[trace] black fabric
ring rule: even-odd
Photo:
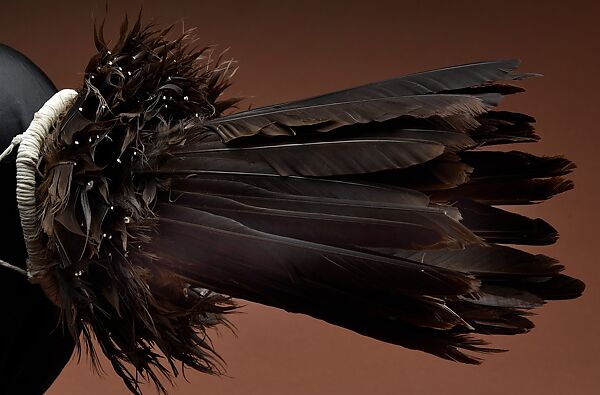
[[[0,267],[0,307],[3,319],[0,328],[0,394],[40,394],[46,391],[63,368],[72,353],[74,346],[73,338],[58,326],[58,309],[48,301],[39,287],[29,284],[24,276]],[[35,112],[56,90],[51,81],[29,60],[13,49],[0,44],[0,151],[8,146],[13,136],[26,130]],[[26,255],[16,203],[15,188],[15,163],[16,151],[0,163],[0,192],[1,216],[0,259],[24,267]]]

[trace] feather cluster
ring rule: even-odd
[[[77,101],[58,125],[45,147],[38,192],[42,227],[52,258],[48,263],[65,324],[76,339],[80,331],[91,349],[93,336],[132,392],[140,393],[138,373],[164,391],[158,372],[177,375],[176,361],[206,373],[219,373],[220,365],[205,329],[227,322],[224,315],[236,307],[230,296],[316,317],[370,337],[464,363],[479,364],[477,353],[497,352],[474,334],[521,334],[533,328],[528,311],[551,299],[566,299],[580,296],[584,283],[560,273],[564,267],[548,256],[531,254],[502,244],[545,245],[556,241],[558,232],[542,219],[532,219],[494,206],[537,203],[573,187],[565,177],[575,166],[561,157],[540,157],[517,151],[491,151],[488,146],[537,141],[531,116],[496,109],[503,97],[523,90],[506,82],[533,76],[513,73],[520,62],[513,60],[481,62],[410,75],[299,101],[223,115],[237,100],[218,101],[235,70],[230,62],[210,62],[210,50],[194,50],[188,34],[168,41],[168,32],[141,26],[139,20],[130,31],[124,23],[119,41],[109,51],[100,31],[95,34],[98,54],[91,59]]]
[[[101,348],[131,390],[138,393],[138,372],[155,382],[163,390],[154,367],[169,377],[168,368],[177,375],[176,360],[201,371],[217,373],[220,369],[205,329],[224,322],[223,314],[235,307],[230,298],[203,289],[189,279],[165,272],[155,265],[145,246],[155,233],[155,205],[157,190],[163,188],[157,178],[147,174],[165,160],[167,150],[184,142],[186,130],[201,119],[217,116],[235,101],[220,102],[217,98],[228,85],[228,77],[233,71],[232,62],[210,61],[211,48],[196,49],[188,32],[173,40],[168,40],[170,29],[160,30],[152,26],[142,27],[139,19],[130,31],[126,20],[122,27],[120,40],[109,50],[102,35],[102,26],[96,33],[97,53],[86,68],[84,84],[74,105],[59,123],[46,145],[41,170],[43,179],[37,193],[41,198],[42,228],[48,240],[48,249],[55,257],[50,263],[65,324],[76,339],[80,332],[93,356],[92,337],[96,338]],[[135,372],[128,371],[127,364],[135,366]]]

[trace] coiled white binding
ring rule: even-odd
[[[42,148],[46,138],[50,131],[73,102],[77,95],[77,91],[70,89],[64,89],[55,94],[36,112],[30,125],[24,133],[14,137],[10,145],[0,156],[0,161],[9,155],[17,145],[19,145],[16,162],[16,177],[17,185],[16,189],[17,201],[27,253],[27,271],[6,262],[0,260],[0,266],[6,267],[26,275],[31,282],[36,283],[45,275],[44,269],[46,253],[44,244],[40,234],[41,230],[41,219],[36,200],[36,174]]]

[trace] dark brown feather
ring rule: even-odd
[[[504,95],[523,91],[501,81],[530,77],[513,73],[519,62],[513,60],[476,63],[407,76],[298,101],[223,116],[236,99],[219,99],[234,69],[232,61],[207,62],[212,49],[194,49],[187,34],[168,40],[168,31],[141,25],[139,19],[130,30],[125,21],[118,41],[109,51],[101,29],[94,34],[98,53],[90,60],[76,104],[67,112],[45,146],[38,191],[43,233],[52,256],[50,280],[57,286],[64,323],[74,335],[80,331],[93,356],[92,337],[131,391],[139,394],[139,376],[152,381],[164,392],[159,375],[169,378],[179,373],[178,362],[206,373],[221,373],[221,363],[206,333],[212,326],[227,323],[226,314],[234,308],[233,296],[309,315],[384,341],[466,363],[480,362],[471,352],[496,352],[472,334],[518,334],[532,329],[526,312],[550,299],[578,297],[584,284],[559,273],[563,268],[553,259],[493,244],[548,244],[556,241],[557,232],[540,218],[534,220],[490,206],[497,204],[528,204],[549,198],[573,186],[562,178],[574,166],[563,158],[541,158],[518,152],[483,152],[477,147],[537,140],[529,115],[495,110]]]

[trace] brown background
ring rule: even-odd
[[[496,337],[493,344],[512,349],[509,353],[490,356],[482,367],[463,366],[378,342],[309,318],[251,304],[233,319],[239,330],[238,338],[225,331],[216,340],[217,348],[228,362],[229,378],[206,377],[189,372],[189,384],[180,378],[173,393],[184,394],[503,394],[596,394],[600,388],[599,317],[596,304],[599,299],[598,227],[599,157],[600,132],[597,121],[600,81],[599,7],[591,1],[544,2],[506,1],[316,2],[259,1],[144,1],[145,15],[165,24],[182,21],[186,28],[195,26],[202,41],[230,46],[230,54],[242,62],[232,93],[255,97],[250,100],[255,106],[302,97],[415,71],[491,58],[522,57],[524,70],[544,73],[546,78],[527,81],[528,94],[511,98],[504,108],[517,109],[536,115],[543,142],[529,148],[535,153],[564,154],[580,165],[574,176],[576,190],[545,204],[524,209],[530,215],[543,216],[563,232],[558,244],[543,250],[567,264],[569,274],[583,278],[589,286],[583,298],[575,301],[550,303],[535,320],[538,328],[528,335],[511,338]],[[19,49],[40,65],[60,88],[80,86],[82,70],[93,51],[92,14],[104,15],[104,1],[3,1],[0,10],[0,41]],[[72,361],[49,394],[126,394],[123,386],[106,365],[108,374],[102,378],[92,374],[85,359],[78,365]],[[140,1],[111,1],[109,30],[113,32],[124,11],[136,14]]]

